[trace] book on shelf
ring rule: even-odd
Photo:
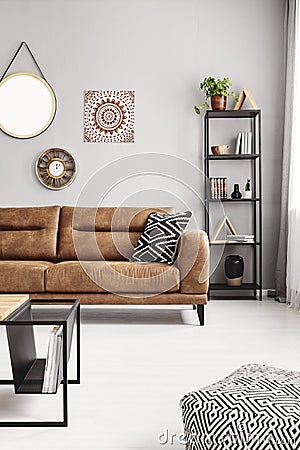
[[[58,387],[61,382],[63,374],[63,326],[56,326],[51,330],[49,338],[47,356],[44,374],[44,378],[42,390],[43,393],[55,393]]]
[[[252,132],[250,131],[248,132],[239,132],[237,136],[236,141],[235,154],[252,154]]]
[[[240,154],[241,140],[242,133],[240,131],[237,135],[236,139],[235,152],[236,155]]]
[[[247,132],[247,154],[251,154],[252,152],[252,132],[250,131],[251,132]]]
[[[227,239],[227,243],[234,244],[253,244],[256,242],[252,239],[245,239],[237,240]]]
[[[227,235],[227,238],[242,239],[254,239],[254,235],[252,234],[237,234],[235,235]]]
[[[241,136],[241,134],[243,133],[239,132],[236,139],[235,154],[239,154],[240,152]]]
[[[229,242],[251,243],[255,242],[254,241],[254,235],[252,234],[242,234],[238,235],[227,235],[226,237],[228,241]]]
[[[225,177],[211,177],[210,179],[210,183],[211,199],[226,199],[227,197],[227,178]]]
[[[241,134],[241,141],[239,153],[241,154],[245,154],[245,134],[243,131]]]
[[[250,244],[254,244],[256,242],[253,240],[241,240],[223,239],[217,239],[219,240],[210,241],[210,244],[214,244],[215,245],[220,244],[218,245],[225,244],[246,244],[246,243]]]

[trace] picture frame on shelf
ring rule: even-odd
[[[232,234],[233,235],[237,235],[237,233],[232,223],[226,214],[219,222],[214,232],[210,242],[213,243],[225,243],[225,240],[218,240],[216,239],[220,233],[224,225],[226,225],[229,229]]]
[[[249,89],[245,88],[243,88],[241,92],[237,102],[234,108],[234,110],[240,110],[242,107],[246,99],[246,97],[249,101],[249,102],[253,109],[259,109],[259,108],[254,98]]]

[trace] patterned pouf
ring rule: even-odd
[[[181,400],[180,404],[182,409],[186,446],[186,450],[296,450],[300,450],[300,372],[289,371],[257,364],[243,366],[224,379],[216,383],[185,395]]]

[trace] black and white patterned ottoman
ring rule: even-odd
[[[182,409],[186,446],[186,450],[296,450],[300,450],[300,372],[289,371],[257,364],[243,366],[224,379],[216,383],[185,395],[181,400],[180,405]]]

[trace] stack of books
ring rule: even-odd
[[[210,179],[211,199],[226,199],[227,197],[227,178],[225,177],[211,177]]]
[[[235,234],[237,235],[231,235],[231,234],[226,236],[229,243],[254,243],[254,235],[250,235],[243,234],[245,235],[241,235]]]
[[[62,326],[55,326],[51,331],[49,339],[47,356],[45,368],[43,385],[42,392],[45,393],[56,393],[57,390],[61,382],[63,375],[63,339]]]
[[[235,154],[251,154],[252,152],[252,132],[250,131],[248,132],[239,132],[237,136],[236,141]]]

